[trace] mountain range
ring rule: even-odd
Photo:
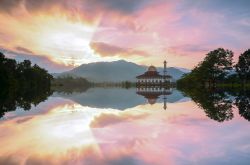
[[[148,67],[146,66],[140,65],[122,60],[118,60],[120,61],[106,62],[100,62],[85,64],[83,64],[69,71],[58,74],[53,74],[54,77],[64,77],[68,76],[77,77],[83,77],[92,82],[117,82],[128,81],[135,82],[136,80],[136,76],[142,74],[146,71]],[[172,76],[174,81],[180,79],[183,74],[190,72],[188,69],[182,68],[173,67],[169,67],[168,69],[167,67],[167,73]],[[163,74],[163,67],[158,67],[157,69],[160,74]]]

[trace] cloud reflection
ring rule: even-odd
[[[247,131],[240,131],[249,129],[249,125],[236,113],[235,118],[229,122],[220,124],[211,120],[192,102],[169,103],[167,111],[163,111],[160,102],[153,105],[146,104],[138,106],[121,111],[114,109],[105,109],[82,106],[66,99],[60,99],[51,96],[48,102],[38,105],[37,109],[46,108],[42,113],[32,113],[26,112],[28,115],[16,116],[8,120],[1,120],[0,129],[1,134],[0,139],[1,148],[0,153],[0,164],[88,164],[102,164],[106,165],[115,164],[157,164],[161,165],[170,164],[226,164],[231,162],[236,163],[240,158],[242,163],[248,162],[248,158],[243,155],[250,152],[248,142],[250,135]],[[57,102],[57,104],[51,104]]]

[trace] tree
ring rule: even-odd
[[[226,50],[222,48],[218,48],[218,49],[212,51],[207,54],[203,61],[198,64],[189,74],[185,76],[179,81],[183,84],[191,84],[200,85],[200,84],[204,85],[208,83],[210,87],[211,83],[214,86],[217,82],[225,79],[229,72],[232,68],[233,61],[233,52],[229,50]]]
[[[248,91],[240,91],[237,96],[236,99],[235,105],[236,105],[239,111],[239,114],[247,120],[250,121],[250,92]]]
[[[244,53],[239,56],[239,58],[238,62],[235,67],[237,73],[240,78],[243,82],[244,84],[245,82],[245,81],[250,79],[250,49],[248,49],[248,50],[244,52]]]
[[[50,89],[50,82],[52,77],[45,69],[41,68],[37,65],[32,66],[31,62],[28,60],[24,60],[24,62],[18,63],[13,59],[9,59],[5,57],[3,53],[0,52],[0,117],[3,116],[5,112],[14,110],[18,107],[22,108],[25,110],[29,110],[32,105],[36,105],[47,98],[51,94]]]
[[[217,82],[216,81],[225,79],[229,72],[232,68],[233,52],[229,50],[226,50],[222,48],[219,48],[215,50],[208,53],[201,65],[200,67],[203,71],[203,74],[207,76],[208,81],[211,82],[211,80],[213,84]]]
[[[212,119],[219,122],[222,122],[230,120],[233,118],[233,109],[232,111],[233,106],[233,102],[230,98],[230,97],[225,91],[200,88],[184,88],[180,89],[183,93],[189,97],[202,109],[203,109],[207,116]]]
[[[34,65],[32,66],[31,62],[29,60],[25,60],[21,63],[17,63],[16,60],[6,58],[3,53],[0,52],[0,88],[2,89],[8,89],[14,92],[15,91],[21,91],[30,90],[30,88],[35,89],[33,90],[44,89],[50,89],[50,82],[53,77],[44,69],[39,67],[38,65]]]

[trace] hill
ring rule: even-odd
[[[120,61],[108,62],[98,62],[94,63],[84,64],[69,71],[54,75],[56,77],[72,76],[75,77],[83,77],[90,81],[95,82],[113,82],[130,81],[134,82],[136,79],[135,77],[143,73],[147,70],[147,66],[138,65],[134,63],[125,61],[123,60],[118,60]],[[168,67],[170,68],[167,68],[168,74],[172,76],[174,80],[176,80],[180,79],[182,75],[186,73],[181,69],[176,68],[172,67]],[[163,72],[163,68],[157,68],[160,73],[162,74]]]

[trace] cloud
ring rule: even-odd
[[[24,53],[32,54],[34,53],[30,50],[26,48],[22,47],[19,47],[19,46],[15,48],[16,50]]]
[[[30,120],[34,118],[31,116],[28,117],[25,117],[21,119],[18,119],[16,122],[17,124],[21,124]]]
[[[23,1],[24,0],[1,0],[0,3],[0,12],[5,12],[9,13],[10,12],[14,9],[18,7],[20,7],[20,6]]]
[[[167,48],[166,47],[167,51],[168,52],[173,54],[177,54],[182,56],[189,55],[193,53],[204,54],[208,52],[210,52],[208,51],[212,49],[205,47],[207,46],[196,45],[186,44],[184,45],[180,45],[174,46]]]
[[[142,164],[146,165],[149,163],[147,163],[141,159],[135,158],[137,157],[132,156],[128,155],[130,156],[124,156],[120,158],[111,160],[107,160],[105,164],[110,165],[142,165]]]
[[[98,15],[108,13],[124,14],[128,15],[137,11],[143,9],[143,7],[152,3],[150,0],[136,0],[138,1],[130,0],[75,0],[73,3],[72,0],[0,0],[0,12],[5,12],[9,14],[13,12],[16,9],[23,9],[31,13],[44,12],[50,12],[50,14],[58,14],[61,10],[63,14],[67,13],[67,16],[70,16],[72,18],[80,16],[85,19],[88,19],[88,21],[96,19],[96,16],[100,16]]]
[[[91,47],[95,52],[96,53],[104,57],[111,56],[127,57],[132,56],[141,56],[145,57],[150,55],[147,52],[133,49],[131,48],[123,48],[116,46],[101,42],[92,42],[90,45]]]
[[[49,165],[60,164],[84,164],[91,165],[95,164],[110,165],[143,165],[141,164],[147,165],[151,164],[142,159],[141,157],[139,158],[131,154],[130,155],[123,151],[118,150],[119,154],[116,152],[112,151],[112,153],[110,153],[105,157],[100,157],[98,153],[93,149],[95,148],[85,146],[86,148],[81,149],[77,149],[73,148],[68,151],[66,155],[54,156],[56,155],[49,154],[45,154],[41,155],[37,154],[28,154],[28,156],[24,156],[24,159],[17,157],[13,154],[12,154],[8,156],[4,156],[0,157],[0,164],[9,165],[16,165],[20,164],[21,160],[24,164],[29,165],[39,164],[37,165],[45,164]]]
[[[101,128],[106,127],[112,125],[118,124],[124,122],[131,122],[135,120],[139,120],[147,117],[147,114],[143,114],[135,115],[128,113],[124,113],[119,115],[115,114],[114,114],[103,113],[98,116],[94,118],[90,125],[90,127],[95,128]]]
[[[0,16],[3,24],[0,28],[0,44],[6,48],[22,47],[23,48],[14,50],[26,54],[32,53],[22,49],[29,45],[37,54],[52,54],[54,61],[62,59],[68,59],[79,57],[77,64],[87,63],[102,60],[106,57],[110,59],[118,57],[141,64],[148,65],[154,63],[154,65],[160,65],[160,61],[167,56],[169,59],[169,65],[192,68],[196,64],[204,58],[206,51],[219,47],[225,47],[233,50],[237,55],[241,52],[250,47],[248,34],[250,33],[250,14],[249,9],[250,1],[244,0],[235,1],[233,0],[203,0],[199,1],[189,0],[172,1],[167,0],[89,0],[53,0],[0,0]],[[86,45],[81,45],[85,37],[82,31],[84,25],[89,25],[91,33],[90,39],[92,43],[88,45],[90,41],[86,40]],[[75,30],[78,34],[69,39],[69,34]],[[100,56],[93,55],[89,45]],[[69,24],[74,24],[71,29],[65,26]],[[61,38],[65,33],[65,43]],[[56,35],[62,27],[61,34]],[[190,56],[194,57],[188,63]],[[88,58],[94,56],[95,60]],[[80,39],[74,42],[74,38]],[[7,17],[5,13],[9,14]]]
[[[11,165],[17,165],[21,162],[18,162],[18,160],[16,160],[14,156],[10,155],[12,156],[0,156],[0,164]]]
[[[126,13],[130,13],[138,10],[142,8],[142,7],[150,2],[150,0],[117,0],[104,0],[106,1],[100,0],[92,0],[88,2],[89,5],[94,6],[99,6],[108,10],[113,10]]]

